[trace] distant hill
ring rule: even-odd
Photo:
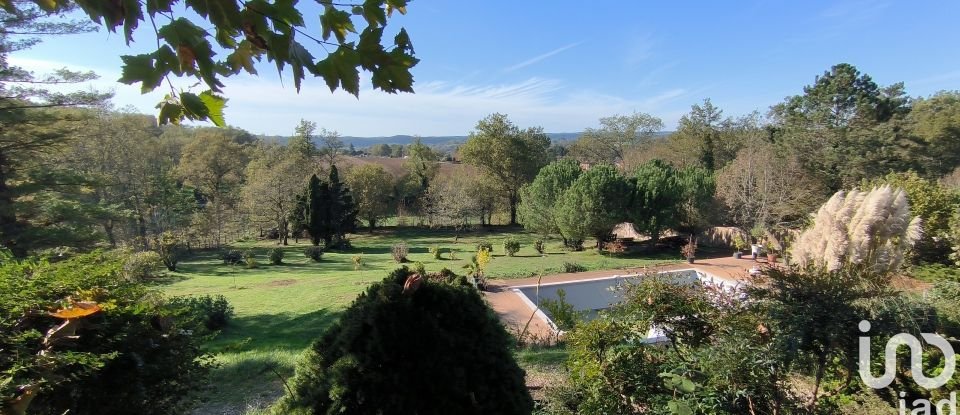
[[[392,136],[368,137],[344,136],[340,137],[345,144],[352,144],[357,148],[364,148],[376,144],[396,144],[407,145],[412,143],[416,137],[409,135],[396,135]],[[420,138],[424,144],[432,146],[445,146],[461,144],[467,140],[468,136],[421,136]],[[554,143],[574,140],[582,133],[576,132],[569,133],[546,133]],[[285,143],[289,138],[289,136],[264,136],[259,138],[269,141],[274,141]]]
[[[340,137],[343,142],[348,145],[353,144],[355,148],[360,149],[368,147],[375,144],[396,144],[407,145],[412,143],[416,137],[409,135],[396,135],[392,136],[368,137],[344,136]],[[420,138],[423,143],[433,147],[437,147],[443,149],[450,149],[465,142],[469,136],[421,136]],[[547,133],[553,144],[562,144],[574,141],[583,133],[580,132],[563,132],[559,133]],[[260,136],[263,140],[276,141],[284,143],[289,139],[289,136]],[[671,133],[670,131],[664,131],[655,134],[659,138],[665,137]]]

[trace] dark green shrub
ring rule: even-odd
[[[509,349],[510,337],[476,290],[464,285],[437,284],[425,281],[415,290],[404,293],[404,283],[411,271],[401,267],[382,281],[371,286],[344,311],[339,321],[328,328],[306,353],[291,384],[291,393],[285,396],[273,410],[279,414],[349,413],[354,414],[531,414],[533,402],[525,386],[524,375]]]
[[[521,247],[519,241],[509,237],[503,241],[503,247],[504,251],[507,256],[512,257],[518,252]]]
[[[221,257],[224,264],[231,265],[235,265],[244,263],[244,255],[242,251],[236,250],[226,250],[222,252]]]
[[[212,362],[200,350],[201,335],[195,333],[199,327],[186,320],[178,318],[176,310],[140,283],[126,279],[123,270],[125,255],[96,252],[77,256],[57,263],[2,261],[0,265],[0,374],[0,412],[4,412],[3,403],[20,395],[19,386],[38,385],[39,389],[27,412],[31,414],[180,414],[189,412],[193,400],[203,388]],[[76,320],[75,337],[44,344],[44,335],[64,322],[46,315],[47,310],[69,306],[68,297],[75,301],[88,301],[110,306],[99,312]],[[46,349],[44,357],[38,354]]]
[[[202,326],[211,331],[219,330],[227,326],[234,313],[233,307],[222,294],[214,297],[209,295],[198,297],[175,297],[169,300],[170,306],[176,310],[178,315],[184,320],[194,322]]]
[[[563,267],[563,272],[568,273],[574,273],[587,271],[585,267],[577,263],[568,262],[564,262]]]
[[[492,253],[493,251],[493,244],[486,240],[484,240],[477,243],[476,248],[477,251],[484,249]]]
[[[402,242],[391,247],[391,253],[395,262],[400,263],[407,262],[407,257],[409,254],[409,249],[406,243]]]
[[[124,263],[123,268],[123,272],[127,279],[134,281],[144,281],[157,276],[161,266],[163,266],[160,255],[155,252],[149,251],[131,253]]]
[[[258,268],[259,264],[256,258],[256,253],[252,250],[248,250],[244,252],[244,263],[246,267],[250,269]]]
[[[432,255],[435,260],[439,260],[442,259],[442,247],[441,249],[438,245],[434,245],[429,248],[429,251]]]
[[[321,262],[324,251],[323,247],[315,246],[309,246],[304,249],[304,256],[309,259],[313,260],[315,262]]]
[[[274,247],[269,253],[269,259],[271,264],[276,265],[281,265],[284,255],[284,250],[278,247]]]

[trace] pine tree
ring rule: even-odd
[[[336,237],[337,243],[333,244],[339,246],[347,233],[354,232],[356,227],[356,219],[358,212],[349,188],[346,184],[340,181],[338,171],[335,165],[331,165],[329,177],[329,210],[330,232],[325,239],[327,246],[331,246],[332,239]]]
[[[295,196],[295,206],[288,219],[291,233],[295,240],[295,243],[298,243],[300,237],[307,228],[307,220],[308,200],[306,191],[303,193]]]
[[[332,227],[330,223],[331,214],[330,192],[327,183],[323,183],[314,173],[311,177],[307,187],[305,200],[306,204],[305,225],[310,235],[311,243],[315,246],[319,245],[320,240],[324,240],[326,245],[329,246]]]

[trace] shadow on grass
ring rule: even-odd
[[[216,352],[237,351],[266,351],[283,350],[300,351],[308,346],[321,335],[323,331],[339,318],[340,312],[331,312],[325,309],[321,309],[310,313],[298,315],[289,313],[269,314],[262,314],[234,318],[230,321],[230,325],[210,344],[211,351]]]

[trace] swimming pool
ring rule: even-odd
[[[512,291],[518,295],[532,311],[536,310],[535,315],[544,321],[555,332],[559,332],[558,328],[551,318],[548,311],[537,306],[542,299],[558,300],[557,292],[561,289],[565,292],[565,301],[577,311],[583,313],[588,319],[595,318],[599,312],[621,302],[623,293],[620,287],[626,284],[633,284],[646,275],[640,274],[628,274],[597,278],[554,283],[541,284],[538,291],[537,285],[528,285],[511,287]],[[732,287],[730,281],[717,278],[696,269],[684,269],[680,270],[657,272],[657,276],[673,278],[677,284],[688,284],[698,281],[708,284]],[[652,328],[647,336],[647,342],[659,342],[667,340],[660,329]]]

